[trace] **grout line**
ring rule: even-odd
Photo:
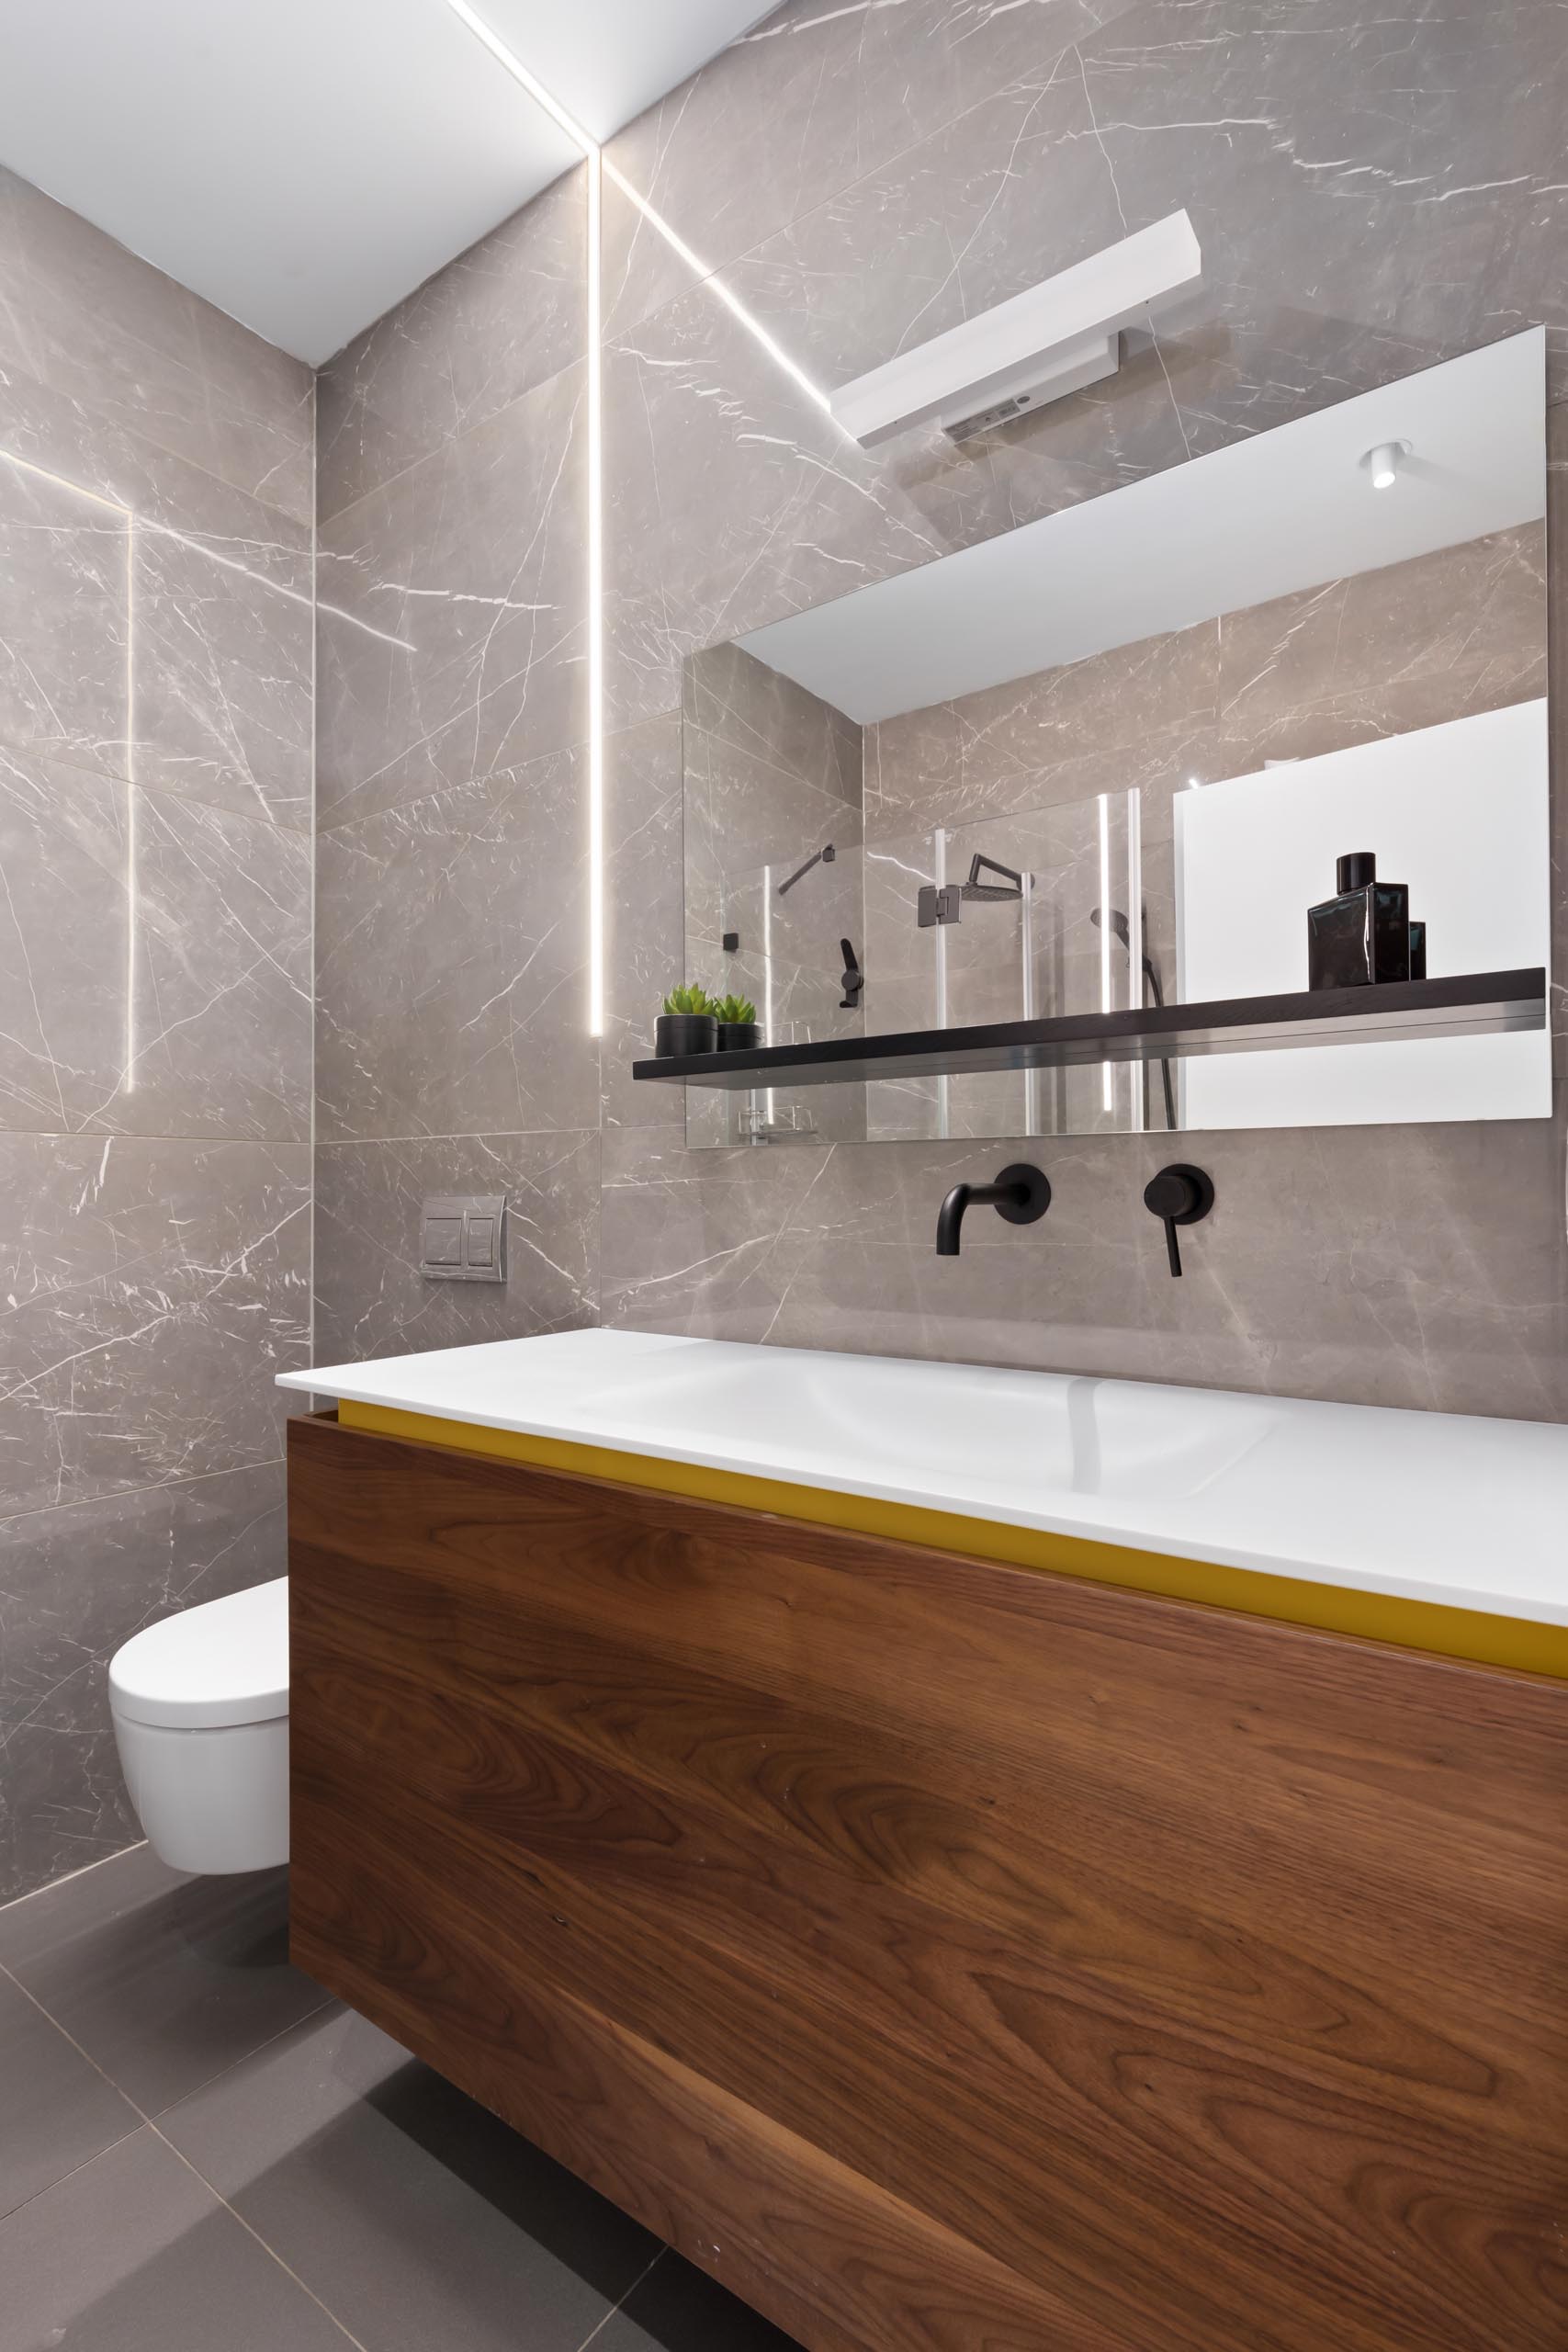
[[[357,1149],[373,1146],[400,1145],[417,1146],[440,1143],[511,1140],[524,1138],[598,1135],[598,1126],[589,1124],[549,1127],[519,1128],[510,1127],[468,1129],[446,1132],[328,1137],[319,1146],[322,1151]]]
[[[578,2348],[578,2352],[588,2352],[588,2348],[619,2312],[651,2272],[671,2250],[667,2245],[660,2245],[650,2261],[630,2284],[621,2298],[602,2317]]]
[[[211,2088],[300,2029],[320,2019],[324,2010],[338,2005],[333,1996],[324,1993],[321,2001],[243,2053],[182,2092],[164,2108],[148,2114],[147,2120],[156,2126],[187,2100]],[[117,2083],[113,2086],[118,2089],[123,2088]]]
[[[159,2127],[157,2120],[119,2086],[107,2072],[45,2006],[9,1969],[0,1965],[0,1973],[17,1988],[140,2119],[140,2127],[151,2132],[205,2189],[220,2205],[326,2316],[357,2352],[367,2352],[366,2348],[323,2301],[231,2203],[211,2183]],[[137,2134],[129,2132],[96,2153],[100,2156]]]
[[[202,1483],[283,1464],[287,1458],[281,1452],[262,1458],[179,1478],[150,1481],[146,1484],[35,1506],[27,1510],[0,1516],[0,1531],[19,1525],[29,1519],[156,1493],[175,1493]],[[10,1900],[23,1900],[32,1894],[43,1892],[48,1885],[60,1884],[132,1849],[124,1847],[90,1863]],[[147,1842],[139,1838],[134,1845]],[[1,1911],[9,1905],[0,1905]]]
[[[20,2202],[0,2216],[0,2239],[10,2223],[38,2200],[86,2169],[93,2164],[149,2127],[139,2118],[131,2121],[125,2131],[24,2199]]]
[[[146,1145],[180,1144],[208,1149],[244,1148],[268,1151],[302,1150],[309,1148],[309,1135],[276,1136],[147,1132],[136,1129],[85,1126],[74,1128],[14,1126],[1,1130],[7,1137],[34,1142],[53,1142],[115,1145],[126,1148]]]
[[[367,2348],[281,2255],[211,2183],[160,2129],[156,2121],[149,2116],[146,2125],[200,2184],[317,2306],[357,2352],[367,2352]]]
[[[13,1897],[0,1906],[0,1917],[23,1903],[52,1891],[108,1864],[121,1860],[126,1854],[140,1850],[149,1842],[143,1838],[118,1849],[114,1853],[99,1857],[94,1861]],[[71,1509],[71,1505],[42,1506],[43,1510]],[[156,1488],[127,1490],[133,1493],[160,1490]],[[0,1973],[10,1975],[10,1970],[0,1964]],[[28,1513],[19,1516],[29,1517],[40,1514]],[[228,1474],[213,1473],[206,1476],[222,1476]],[[17,1522],[8,1521],[0,1524],[13,1524]],[[198,1483],[195,1480],[184,1483]]]

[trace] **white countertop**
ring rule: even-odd
[[[1568,1624],[1568,1427],[594,1329],[283,1374],[281,1387],[1202,1560],[1544,1623]]]

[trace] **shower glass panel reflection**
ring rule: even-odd
[[[1160,997],[1172,944],[1150,934],[1145,903],[1139,794],[1129,791],[878,841],[874,846],[807,844],[760,865],[717,876],[716,986],[753,999],[765,1042],[775,1046],[1127,1008]],[[687,1090],[688,1140],[694,1144],[859,1141],[1122,1131],[1176,1124],[1174,1067],[1110,1066],[730,1093]]]

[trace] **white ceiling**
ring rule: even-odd
[[[1384,567],[1543,516],[1546,487],[1544,330],[1533,329],[750,633],[741,647],[863,724],[1027,676],[1360,571]],[[1359,460],[1371,446],[1405,439],[1412,452],[1393,487],[1376,492]]]
[[[10,0],[0,15],[0,161],[285,350],[317,364],[578,159],[573,144],[440,0]],[[602,140],[682,80],[765,12],[757,0],[479,0],[486,19],[573,117]]]

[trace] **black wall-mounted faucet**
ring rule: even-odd
[[[852,942],[846,937],[840,940],[844,969],[841,976],[842,995],[840,1009],[860,1010],[860,1000],[865,986],[864,971],[859,966]]]
[[[960,1255],[960,1234],[964,1213],[971,1205],[993,1205],[1006,1221],[1021,1225],[1035,1222],[1044,1215],[1051,1202],[1051,1187],[1043,1171],[1029,1163],[1014,1163],[1003,1169],[994,1182],[987,1184],[958,1183],[948,1192],[938,1213],[936,1254],[948,1257]]]
[[[1182,1270],[1177,1227],[1196,1223],[1207,1216],[1213,1207],[1215,1196],[1213,1182],[1203,1170],[1189,1165],[1176,1163],[1160,1170],[1146,1185],[1144,1196],[1145,1207],[1164,1223],[1171,1276],[1181,1277]]]

